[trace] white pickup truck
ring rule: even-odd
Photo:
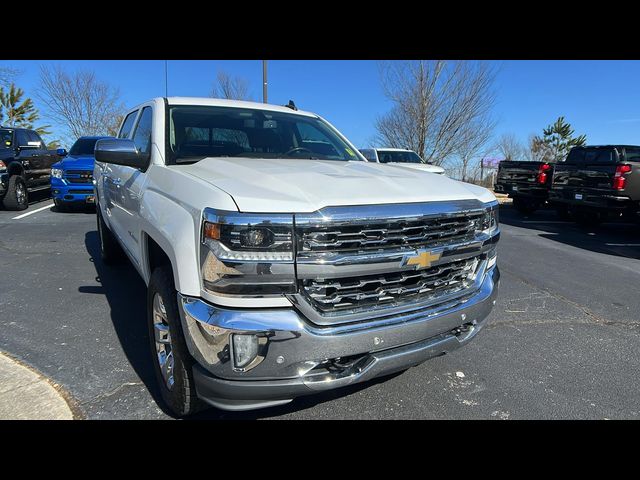
[[[498,207],[495,196],[486,189],[440,176],[392,165],[368,163],[346,138],[319,116],[290,107],[218,99],[170,97],[153,99],[132,109],[124,119],[117,138],[98,140],[95,149],[95,180],[98,228],[103,262],[110,265],[126,254],[148,286],[148,321],[153,357],[163,399],[176,415],[186,416],[207,405],[230,410],[245,410],[287,403],[296,397],[356,383],[403,370],[464,345],[482,328],[495,302],[499,279],[495,249],[499,238]]]

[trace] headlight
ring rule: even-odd
[[[499,218],[498,209],[498,205],[496,205],[491,207],[486,211],[481,220],[481,225],[480,230],[484,233],[488,234],[492,234],[498,227]]]
[[[53,168],[51,170],[51,177],[61,179],[63,175],[63,169]]]
[[[252,296],[277,295],[295,292],[295,279],[293,239],[293,215],[273,214],[275,215],[245,214],[205,209],[202,229],[201,264],[203,287],[206,291],[216,294]]]

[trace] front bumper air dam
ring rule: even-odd
[[[220,308],[196,299],[178,294],[179,308],[184,333],[190,353],[197,361],[194,372],[197,394],[207,403],[225,410],[247,410],[285,404],[297,397],[354,384],[400,371],[459,348],[473,339],[486,322],[486,318],[494,305],[499,283],[500,272],[496,267],[487,273],[480,289],[463,303],[436,311],[425,310],[384,320],[376,319],[368,323],[319,328],[310,324],[294,309],[241,310]],[[230,352],[230,337],[233,333],[262,335],[268,338],[267,347],[257,366],[244,373],[233,368]],[[356,361],[341,371],[315,370],[325,359],[355,357]],[[462,333],[455,330],[464,325]]]

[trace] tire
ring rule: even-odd
[[[122,260],[124,253],[113,234],[106,225],[102,216],[99,206],[96,210],[97,224],[97,229],[100,241],[100,250],[102,262],[107,265],[114,265],[118,263]]]
[[[54,199],[54,203],[58,212],[67,212],[68,210],[68,208],[63,201],[56,199]]]
[[[555,208],[556,213],[559,218],[563,220],[569,220],[571,217],[567,206],[565,205],[557,205]]]
[[[513,205],[516,210],[522,214],[527,215],[531,214],[537,210],[539,206],[537,202],[524,199],[520,197],[513,197]]]
[[[24,180],[19,175],[15,175],[10,177],[6,193],[3,200],[4,209],[17,211],[26,209],[28,206],[28,192]]]
[[[185,341],[178,312],[177,293],[174,285],[173,274],[170,266],[157,267],[152,273],[148,287],[147,300],[147,319],[152,359],[162,400],[172,413],[179,417],[189,416],[206,407],[197,397],[193,373],[194,360],[190,355]],[[162,344],[156,342],[157,337],[169,342]],[[156,328],[159,323],[164,328]]]
[[[586,227],[594,227],[600,224],[603,220],[602,216],[598,213],[594,212],[583,212],[577,211],[579,212],[575,212],[573,216],[575,221],[580,225]]]

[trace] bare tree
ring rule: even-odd
[[[495,150],[504,157],[505,160],[510,160],[517,161],[526,160],[526,149],[513,133],[505,133],[499,137],[495,146]]]
[[[426,161],[440,165],[459,150],[463,135],[468,143],[473,130],[469,129],[462,135],[468,125],[486,123],[496,98],[492,88],[495,72],[485,62],[457,61],[419,61],[385,62],[380,64],[383,91],[392,104],[392,109],[376,120],[377,142],[386,146],[413,149]]]
[[[64,133],[71,142],[83,135],[102,135],[113,134],[117,128],[125,108],[120,98],[120,94],[118,89],[98,79],[93,71],[80,71],[73,73],[68,73],[59,66],[50,68],[42,66],[40,72],[40,84],[36,92],[37,98],[47,107],[44,115],[63,127]]]
[[[14,81],[17,76],[21,73],[18,69],[7,67],[0,67],[0,87],[4,87],[9,88]]]
[[[215,98],[219,98],[237,100],[251,100],[248,89],[248,83],[244,78],[236,76],[232,76],[223,71],[219,71],[211,92],[211,96]]]
[[[467,124],[460,130],[456,149],[454,153],[459,169],[459,178],[463,181],[467,181],[469,170],[469,165],[473,159],[482,158],[492,150],[492,146],[489,144],[495,127],[495,121],[487,119],[483,119],[486,121],[474,121]]]

